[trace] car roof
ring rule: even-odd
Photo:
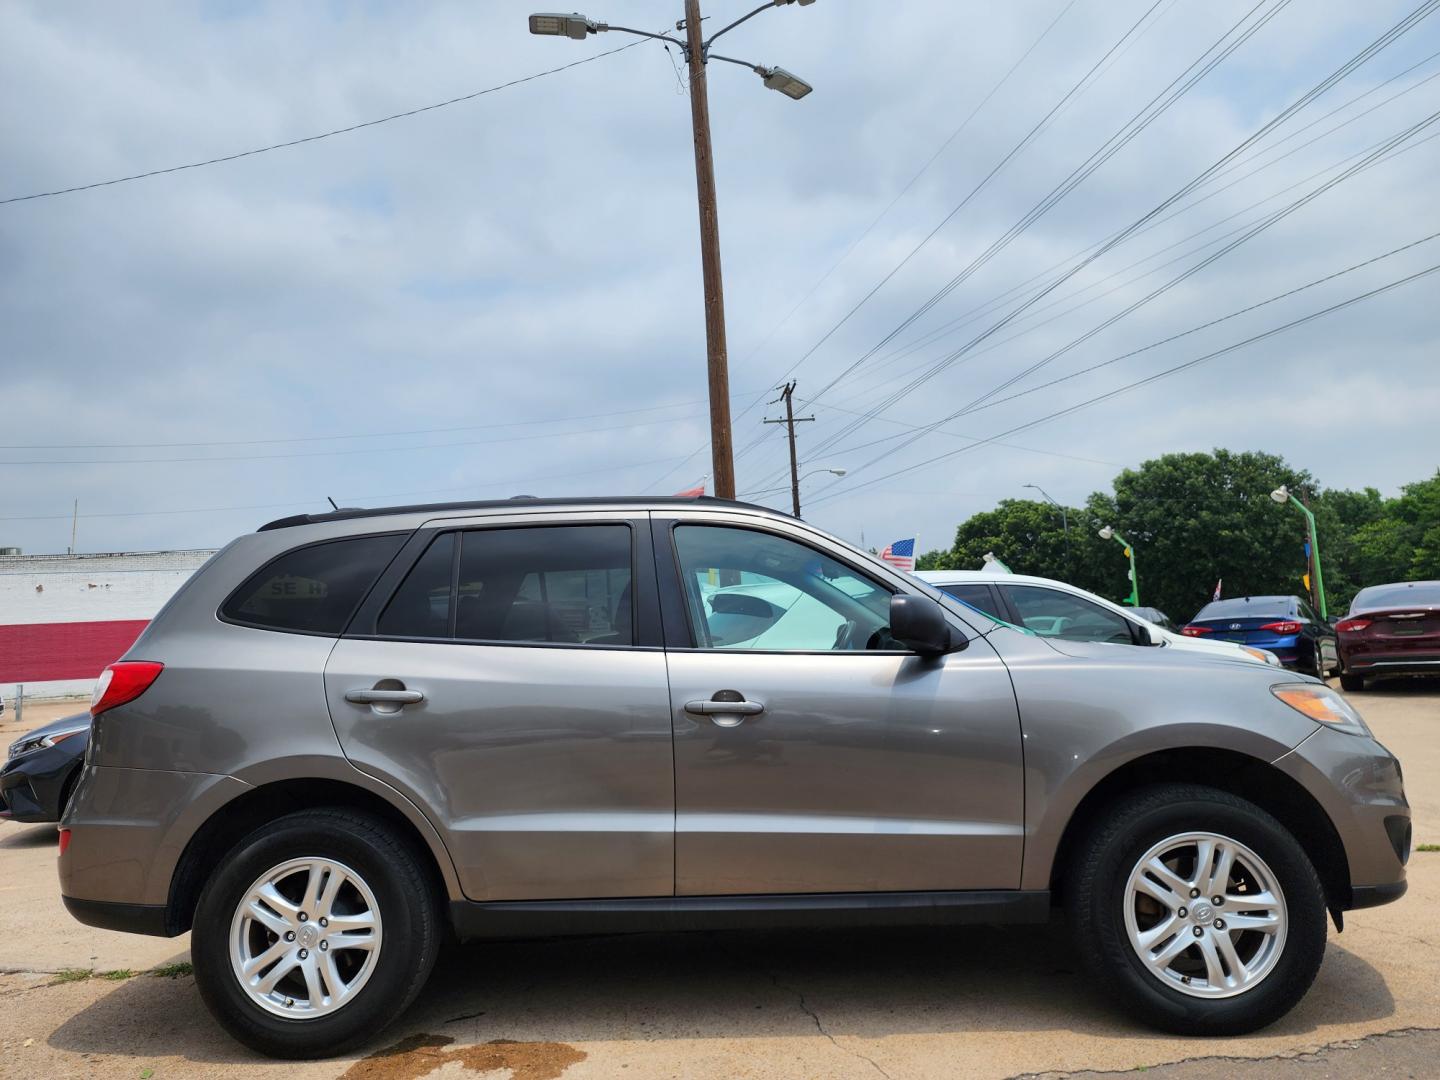
[[[1038,576],[980,570],[942,570],[938,571],[917,571],[916,576],[930,584],[972,583],[977,582],[1010,583],[1027,583],[1058,587],[1079,592],[1086,591],[1062,581]]]
[[[462,501],[369,508],[342,508],[327,513],[293,515],[271,521],[261,526],[256,532],[265,532],[305,525],[419,513],[443,513],[469,510],[518,509],[597,508],[608,507],[670,509],[685,507],[709,509],[734,509],[786,516],[771,508],[749,503],[706,496],[648,496],[541,498],[530,496],[517,496],[506,499]]]

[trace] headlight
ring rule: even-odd
[[[1271,692],[1281,701],[1312,719],[1347,733],[1367,736],[1371,734],[1362,717],[1340,694],[1326,686],[1304,683],[1288,683],[1270,686]]]
[[[51,747],[64,740],[89,731],[90,727],[88,723],[84,725],[49,733],[39,736],[28,736],[10,745],[8,752],[9,759],[40,749]]]
[[[1241,645],[1241,649],[1254,658],[1273,666],[1281,666],[1278,656],[1269,650],[1259,649]]]

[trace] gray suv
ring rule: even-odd
[[[442,940],[688,928],[1041,922],[1063,905],[1085,965],[1132,1016],[1175,1033],[1234,1034],[1272,1023],[1305,994],[1323,957],[1328,917],[1402,896],[1411,832],[1399,765],[1342,697],[1317,680],[1246,661],[1040,637],[989,617],[803,523],[760,507],[703,499],[510,500],[339,512],[277,520],[221,550],[183,587],[97,687],[88,760],[62,824],[59,872],[67,908],[89,925],[165,936],[191,930],[195,978],[208,1007],[237,1039],[268,1054],[293,1058],[337,1053],[372,1037],[422,989]]]

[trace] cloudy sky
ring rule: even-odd
[[[919,535],[921,549],[947,545],[959,520],[1035,483],[1071,504],[1150,455],[1218,446],[1279,452],[1332,486],[1396,488],[1437,468],[1439,273],[1063,417],[1046,416],[1439,264],[1438,122],[1366,158],[1440,109],[1440,14],[1415,26],[1193,187],[1186,186],[1408,14],[1414,2],[1323,0],[1028,0],[1011,4],[822,0],[765,13],[725,38],[722,53],[799,72],[817,88],[800,103],[768,91],[745,69],[714,63],[711,78],[740,492],[787,507],[785,444],[765,405],[786,375],[798,380],[804,469],[849,468],[806,479],[807,518],[854,541]],[[646,42],[614,56],[418,116],[232,162],[71,194],[0,205],[0,544],[63,552],[77,498],[81,551],[214,546],[273,517],[327,506],[536,494],[673,493],[709,473],[702,310],[688,101],[673,53]],[[579,42],[528,35],[525,3],[211,3],[120,5],[98,2],[0,6],[0,199],[237,153],[468,94],[626,44],[614,32]],[[1256,32],[1024,230],[1013,228],[1093,155],[1235,26]],[[608,0],[591,17],[659,31],[679,16],[679,2]],[[1045,385],[1375,258],[1369,265],[1096,370]],[[713,27],[748,10],[745,0],[706,0]],[[1219,252],[1221,257],[1097,332],[1099,326]],[[1312,193],[1315,197],[1228,252],[1253,227]],[[1096,247],[1184,192],[1110,250]]]

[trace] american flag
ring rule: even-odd
[[[1220,601],[1221,597],[1223,578],[1218,579],[1212,596],[1212,602]]]
[[[901,570],[913,572],[915,567],[915,538],[903,539],[887,545],[880,555],[881,559]]]

